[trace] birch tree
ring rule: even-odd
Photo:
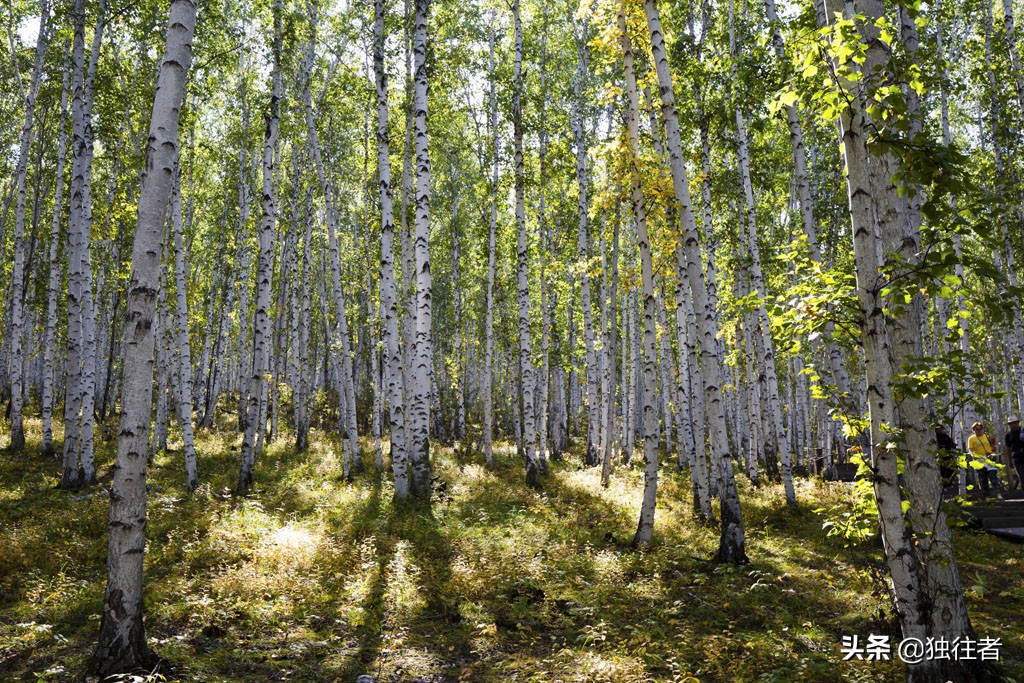
[[[124,380],[116,465],[112,484],[106,586],[99,641],[90,665],[91,672],[101,676],[152,668],[156,658],[147,644],[142,612],[143,564],[146,539],[146,454],[152,396],[154,341],[152,320],[157,301],[155,295],[162,248],[161,241],[178,148],[178,122],[191,56],[197,5],[191,0],[173,0],[170,8],[165,49],[158,76],[142,178],[132,256],[132,274],[129,283],[123,351]]]

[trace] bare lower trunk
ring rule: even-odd
[[[408,456],[403,379],[402,356],[399,345],[398,313],[393,258],[394,248],[393,241],[394,229],[390,166],[387,75],[384,66],[384,0],[375,0],[374,55],[378,117],[377,139],[378,145],[378,166],[381,208],[381,264],[380,297],[383,320],[384,356],[387,402],[389,406],[391,453],[396,498],[403,499],[409,496]]]
[[[102,676],[133,671],[140,668],[151,669],[156,658],[146,643],[142,609],[143,587],[142,578],[146,529],[146,450],[152,402],[154,336],[152,327],[166,207],[171,188],[173,168],[177,156],[179,111],[191,58],[191,44],[196,15],[196,4],[190,0],[175,0],[171,3],[166,45],[157,84],[138,206],[138,219],[134,237],[131,277],[129,283],[123,352],[124,384],[116,463],[111,490],[107,579],[99,641],[90,665],[91,672]]]

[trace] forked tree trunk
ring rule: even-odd
[[[154,340],[152,320],[157,303],[156,296],[165,215],[178,148],[178,119],[191,57],[191,46],[197,7],[193,0],[172,0],[166,43],[156,88],[138,206],[138,218],[134,238],[131,278],[129,282],[123,352],[123,393],[116,463],[111,491],[106,590],[98,645],[90,665],[91,672],[102,677],[143,668],[151,670],[156,659],[146,641],[142,609],[146,514],[146,451],[152,403]]]

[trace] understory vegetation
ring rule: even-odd
[[[314,430],[308,453],[295,454],[290,439],[279,438],[267,446],[252,495],[232,496],[240,441],[227,430],[198,432],[199,465],[205,483],[189,498],[181,476],[180,436],[155,458],[150,478],[145,607],[150,644],[175,668],[158,672],[169,681],[352,681],[362,673],[383,681],[899,681],[905,676],[901,662],[842,661],[842,636],[884,634],[899,642],[899,627],[891,612],[878,538],[854,545],[825,534],[821,508],[850,507],[850,484],[798,478],[798,507],[788,510],[781,483],[752,488],[740,480],[750,564],[721,566],[710,561],[718,544],[717,530],[694,520],[688,476],[664,465],[654,543],[642,552],[630,548],[643,482],[642,470],[622,467],[604,490],[598,468],[581,468],[578,451],[553,464],[540,492],[526,487],[514,446],[498,443],[494,469],[467,448],[435,446],[433,500],[395,503],[389,476],[375,472],[368,443],[363,447],[366,469],[349,483],[341,475],[340,444],[334,435]],[[95,645],[103,594],[113,443],[98,447],[99,487],[76,493],[58,491],[59,463],[32,455],[41,427],[29,421],[27,454],[0,460],[0,629],[0,680],[79,681]],[[966,528],[956,530],[957,556],[975,630],[979,637],[1001,638],[1000,654],[1008,680],[1024,679],[1024,574],[1019,546]]]

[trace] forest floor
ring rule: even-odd
[[[539,493],[525,487],[522,467],[509,447],[499,450],[495,469],[486,469],[478,456],[433,446],[439,491],[430,505],[394,505],[389,477],[376,474],[368,448],[367,469],[350,483],[341,479],[338,443],[315,431],[309,453],[297,454],[283,439],[271,444],[256,463],[256,492],[241,499],[230,494],[237,476],[238,443],[220,433],[199,432],[201,489],[190,498],[184,491],[180,451],[160,454],[151,470],[146,568],[146,626],[152,647],[175,666],[166,681],[353,681],[361,673],[380,681],[705,681],[901,681],[904,670],[895,653],[899,635],[887,606],[878,538],[850,546],[822,531],[823,515],[813,510],[845,504],[851,485],[800,479],[797,509],[787,510],[780,486],[740,483],[750,565],[716,565],[717,531],[694,522],[687,478],[670,465],[662,469],[654,545],[641,553],[630,548],[642,487],[640,468],[619,468],[609,489],[600,487],[598,469],[581,469],[575,456],[554,464]],[[97,635],[105,577],[106,529],[113,443],[104,443],[97,449],[101,488],[69,493],[55,490],[60,464],[32,455],[0,452],[0,681],[80,681]],[[961,528],[955,532],[958,559],[977,636],[1001,639],[1000,657],[1009,680],[1024,680],[1024,557],[1022,546]],[[843,661],[843,636],[889,635],[893,646],[891,661]],[[29,453],[38,453],[38,424],[29,424]]]

